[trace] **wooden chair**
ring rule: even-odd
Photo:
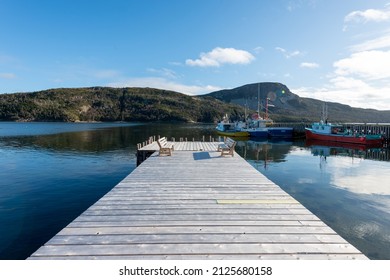
[[[167,141],[166,137],[164,137],[157,140],[157,141],[159,148],[159,155],[167,155],[171,156],[174,149],[174,145],[167,142]]]
[[[234,156],[234,150],[236,143],[236,141],[235,141],[230,138],[226,138],[224,142],[224,143],[218,145],[218,151],[221,151],[221,156],[225,155],[229,155]]]

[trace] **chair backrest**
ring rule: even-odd
[[[159,139],[158,138],[157,142],[160,148],[161,149],[165,144],[166,146],[167,142],[166,137],[163,137]]]
[[[231,147],[229,148],[234,148],[235,144],[236,146],[236,141],[232,140],[231,138],[227,138],[225,142],[227,146]]]

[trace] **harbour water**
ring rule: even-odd
[[[204,135],[216,137],[214,125],[190,124],[95,123],[91,124],[47,123],[0,123],[0,259],[25,259],[38,248],[106,193],[134,169],[136,165],[136,144],[143,141],[153,134],[176,138],[199,139]],[[388,149],[378,149],[366,150],[355,147],[333,147],[325,146],[321,143],[305,143],[305,141],[277,142],[246,140],[239,140],[235,150],[258,170],[280,186],[371,259],[390,259],[390,162]]]

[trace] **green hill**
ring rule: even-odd
[[[204,97],[190,96],[176,92],[149,88],[121,88],[94,87],[90,88],[73,88],[53,89],[29,93],[0,94],[0,120],[7,121],[61,121],[66,122],[89,121],[172,121],[195,122],[215,122],[227,113],[233,116],[243,115],[243,108],[234,104],[228,104],[210,97]]]
[[[257,97],[260,92],[260,100],[264,105],[266,98],[275,107],[269,107],[270,117],[279,122],[309,122],[319,120],[323,105],[323,101],[307,98],[302,98],[290,91],[285,85],[278,83],[254,83],[227,90],[223,90],[200,96],[189,96],[178,92],[149,88],[116,88],[102,87],[80,88],[64,88],[47,90],[28,93],[0,94],[0,121],[60,121],[64,122],[91,121],[171,121],[194,122],[217,122],[227,113],[233,120],[242,119],[244,115],[244,106],[249,107],[248,113],[254,113],[257,109]],[[328,103],[329,121],[352,122],[390,122],[390,111],[383,111],[355,108],[337,103]]]
[[[255,112],[257,108],[258,93],[260,93],[260,100],[264,108],[266,98],[269,98],[269,103],[275,106],[269,108],[270,117],[276,121],[303,121],[305,122],[318,121],[320,118],[324,102],[319,100],[308,98],[303,98],[293,93],[284,85],[280,83],[254,83],[231,89],[218,91],[205,95],[205,97],[212,97],[231,104],[238,104],[242,106],[246,104],[251,112]],[[331,102],[327,102],[329,121],[354,122],[390,123],[390,111],[382,111],[370,109],[353,108],[347,105]]]

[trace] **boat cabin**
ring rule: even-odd
[[[320,121],[322,122],[313,123],[312,126],[312,131],[317,133],[326,134],[335,134],[344,133],[343,129],[344,130],[342,125],[327,123],[328,122],[324,122]]]

